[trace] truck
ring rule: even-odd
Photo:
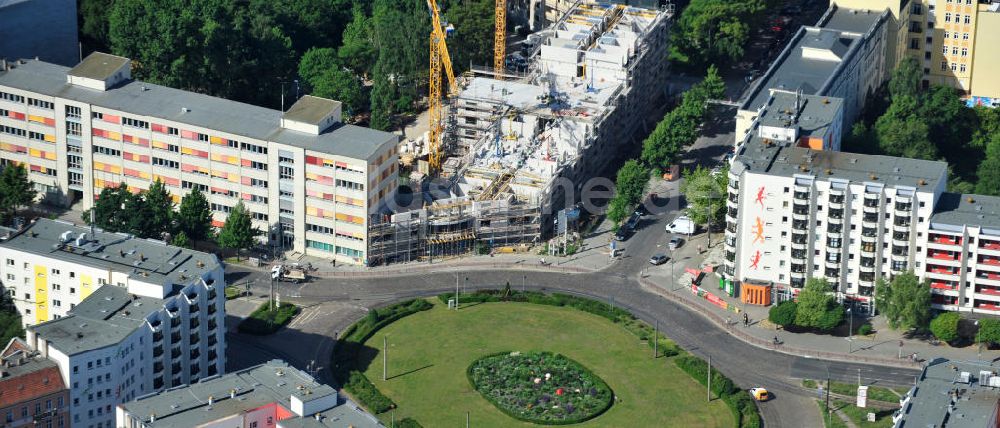
[[[677,218],[665,227],[666,232],[679,234],[690,235],[695,233],[697,226],[689,217],[682,215]]]
[[[303,268],[298,266],[278,265],[272,266],[271,275],[272,280],[277,281],[285,281],[294,283],[303,282],[307,280],[306,270]]]

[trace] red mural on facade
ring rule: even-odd
[[[758,249],[753,256],[751,258],[751,268],[756,270],[758,268],[761,257],[761,253]]]

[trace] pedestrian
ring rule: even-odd
[[[749,325],[749,320],[748,315],[749,314],[745,313],[743,315],[743,321],[744,327],[748,327]]]

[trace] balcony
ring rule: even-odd
[[[217,323],[215,319],[210,319],[207,324],[208,326],[208,330],[210,330],[210,331],[216,328],[217,327]]]
[[[952,282],[946,281],[932,281],[930,284],[930,288],[934,290],[939,290],[954,291],[958,288],[956,284]]]
[[[897,202],[895,205],[895,210],[898,212],[911,212],[912,210],[912,203],[901,203]]]
[[[802,250],[792,250],[791,253],[791,258],[795,260],[804,260],[806,255],[806,251]]]
[[[155,332],[153,335],[153,341],[154,345],[157,344],[162,341],[164,337],[162,332]]]
[[[209,305],[207,308],[207,314],[211,316],[212,315],[214,315],[217,311],[216,306],[214,305]]]
[[[189,339],[189,343],[192,345],[196,345],[200,340],[200,336],[197,334],[192,334]]]
[[[978,271],[975,277],[977,281],[990,281],[997,282],[1000,286],[1000,273],[989,272],[985,271]]]
[[[181,372],[182,368],[181,369],[181,365],[178,361],[177,363],[172,364],[171,369],[171,373],[173,374],[177,374]]]
[[[164,382],[162,376],[160,377],[156,377],[153,382],[153,389],[156,390],[162,389],[164,386]]]
[[[1000,251],[1000,242],[996,241],[982,240],[980,242],[980,248],[995,251]]]
[[[928,257],[938,260],[949,261],[959,261],[960,257],[959,254],[953,252],[947,251],[932,251],[928,251]]]
[[[982,303],[977,301],[975,305],[975,309],[991,311],[1000,311],[1000,303]]]
[[[192,349],[190,353],[190,359],[194,360],[199,358],[201,354],[199,349]]]
[[[858,294],[862,296],[869,297],[873,296],[875,291],[875,287],[873,286],[867,286],[859,285],[859,290]]]
[[[189,313],[195,313],[199,311],[200,310],[200,306],[197,304],[191,304],[189,308]]]
[[[798,230],[806,230],[808,229],[810,224],[808,220],[793,220],[792,224],[792,228]]]
[[[170,324],[171,328],[176,328],[180,326],[181,322],[180,318],[175,316],[176,317],[172,318]]]
[[[979,264],[983,265],[1000,267],[1000,258],[996,257],[992,257],[980,256],[978,262]]]
[[[936,274],[945,275],[956,275],[960,272],[958,268],[932,265],[928,264],[927,267],[927,272]]]
[[[932,295],[932,304],[944,306],[953,306],[957,304],[958,298],[959,297],[943,295],[935,294],[937,295]]]
[[[173,348],[171,352],[171,359],[176,359],[180,357],[182,353],[180,349],[178,348]]]
[[[176,332],[171,334],[171,343],[175,344],[181,341],[181,334],[178,332]]]
[[[976,291],[977,293],[988,294],[986,295],[996,296],[1000,297],[1000,288],[990,287],[978,287]]]
[[[207,355],[208,355],[208,361],[210,362],[214,361],[217,357],[217,353],[214,351],[209,351]]]
[[[844,210],[842,209],[834,209],[832,206],[828,213],[828,218],[831,219],[835,219],[839,220],[843,219],[844,214]]]
[[[159,373],[163,371],[164,368],[164,364],[161,362],[155,362],[153,368],[153,369],[155,373]]]
[[[162,347],[158,346],[153,348],[153,357],[156,358],[161,357],[164,352]]]
[[[727,209],[727,216],[735,220],[738,216],[738,210],[735,208],[730,207],[732,208]]]
[[[214,289],[208,291],[207,298],[210,301],[215,300],[217,296],[217,291]]]
[[[736,233],[737,231],[737,227],[735,223],[736,222],[727,222],[726,227],[726,232],[729,233]]]
[[[793,278],[790,279],[790,281],[789,285],[794,288],[800,289],[804,287],[805,281],[804,277],[800,276],[801,277],[795,278],[793,274]]]
[[[214,346],[217,344],[218,340],[215,335],[210,335],[207,340],[207,344],[209,347]]]
[[[794,200],[799,203],[808,204],[809,202],[809,192],[803,192],[797,191],[793,193],[793,200]]]

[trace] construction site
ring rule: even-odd
[[[518,71],[507,70],[502,1],[497,1],[497,49],[493,67],[477,67],[458,77],[452,74],[443,34],[431,35],[430,132],[425,139],[406,143],[402,150],[417,159],[410,177],[411,188],[418,189],[432,177],[446,184],[447,192],[423,193],[420,207],[373,216],[369,224],[369,266],[464,254],[473,251],[523,251],[558,234],[556,246],[568,243],[566,212],[579,201],[582,184],[607,169],[615,154],[640,140],[649,126],[644,119],[649,106],[662,101],[667,87],[667,39],[673,15],[672,6],[658,7],[580,0],[575,2],[549,1],[544,5],[560,12],[558,18],[526,38],[518,55],[526,65]],[[447,79],[434,78],[436,63]]]

